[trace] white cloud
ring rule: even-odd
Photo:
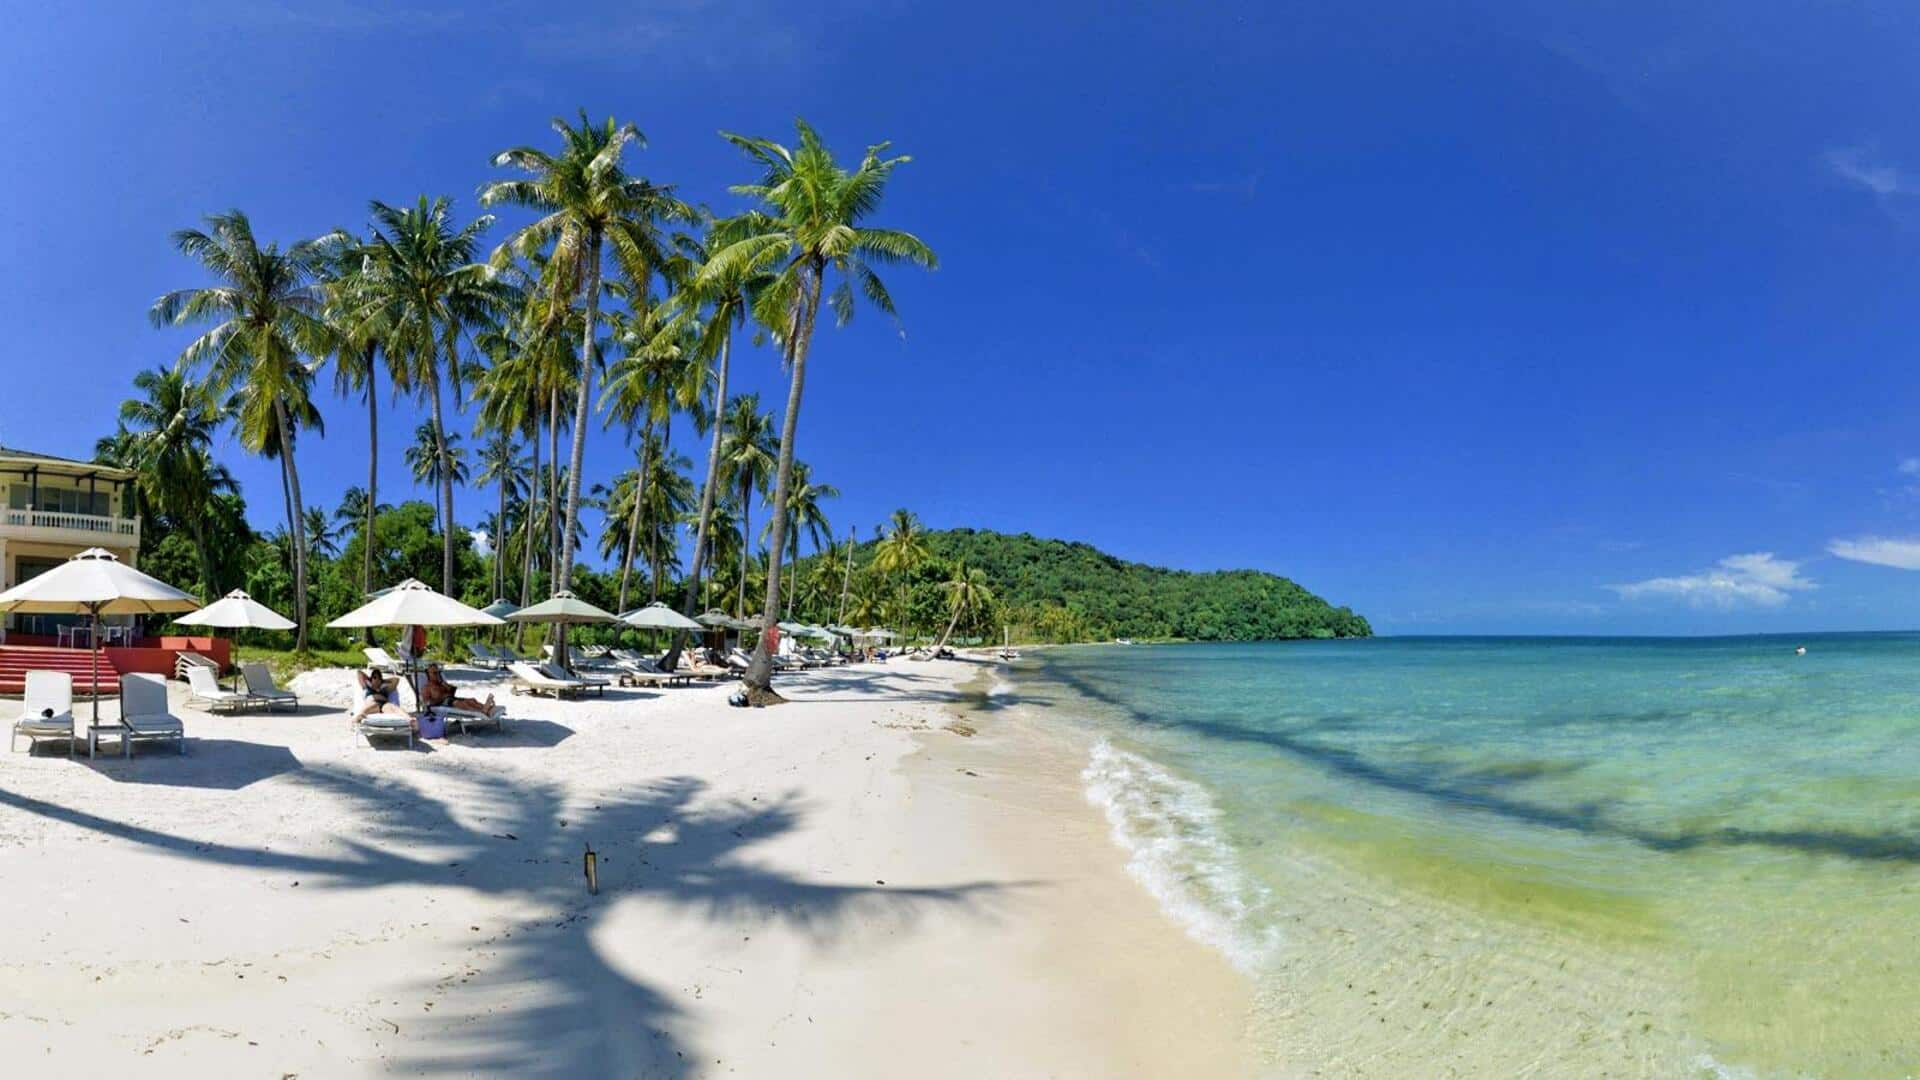
[[[1731,555],[1722,559],[1713,567],[1695,574],[1653,578],[1638,582],[1606,586],[1624,599],[1674,599],[1699,608],[1729,609],[1745,605],[1775,608],[1787,602],[1791,593],[1816,588],[1817,584],[1799,575],[1800,562],[1780,559],[1770,552]]]
[[[1865,189],[1882,198],[1916,193],[1915,182],[1897,168],[1880,160],[1875,152],[1867,147],[1855,146],[1828,150],[1824,158],[1830,170],[1843,179]]]
[[[476,554],[482,557],[487,557],[491,555],[493,550],[490,535],[485,529],[474,529],[470,531]]]
[[[1868,536],[1850,539],[1834,539],[1828,546],[1829,553],[1839,558],[1852,561],[1907,570],[1920,570],[1920,539],[1905,539]]]
[[[1920,476],[1920,458],[1910,458],[1902,459],[1897,468],[1901,474],[1911,476]]]

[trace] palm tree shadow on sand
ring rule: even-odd
[[[334,769],[308,769],[291,781],[320,788],[348,804],[355,835],[332,838],[345,854],[314,855],[204,842],[0,790],[0,803],[187,859],[298,876],[309,889],[365,889],[404,884],[471,890],[524,912],[512,926],[451,950],[437,971],[410,987],[390,1016],[370,1009],[362,1017],[399,1072],[443,1074],[684,1076],[715,1055],[694,1046],[685,1031],[690,1018],[658,989],[615,969],[593,944],[595,926],[623,899],[679,907],[713,922],[744,918],[783,923],[824,944],[858,921],[893,920],[907,926],[930,906],[965,908],[986,919],[991,897],[1035,882],[968,882],[928,887],[812,883],[753,860],[752,846],[797,828],[805,818],[805,805],[795,794],[742,801],[709,798],[703,781],[685,777],[614,788],[596,802],[554,784],[497,775],[477,778],[455,800],[430,797],[394,778]],[[599,855],[599,896],[587,895],[581,853],[590,844]]]

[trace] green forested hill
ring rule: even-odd
[[[944,560],[960,559],[984,572],[993,585],[1002,616],[1016,637],[1054,641],[1097,641],[1120,637],[1143,639],[1172,638],[1213,641],[1319,637],[1363,637],[1372,634],[1367,619],[1344,607],[1335,607],[1287,578],[1250,570],[1193,573],[1123,561],[1086,544],[989,531],[960,529],[927,533],[927,547]]]

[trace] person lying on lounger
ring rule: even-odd
[[[495,698],[490,694],[483,703],[470,697],[464,698],[456,696],[456,688],[446,680],[439,664],[431,662],[427,668],[426,680],[421,692],[421,698],[424,705],[429,708],[446,706],[469,712],[491,715],[495,706]]]
[[[352,718],[355,723],[373,714],[384,714],[407,717],[411,720],[413,716],[397,703],[398,678],[388,678],[379,668],[365,671],[356,671],[356,679],[362,692],[362,698]]]

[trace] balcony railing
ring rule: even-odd
[[[139,520],[86,514],[14,509],[0,510],[0,526],[16,528],[41,529],[89,533],[109,537],[138,539],[139,533]]]

